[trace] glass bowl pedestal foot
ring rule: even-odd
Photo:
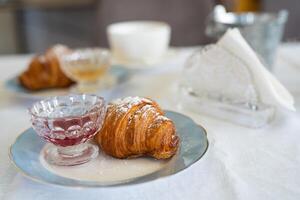
[[[47,144],[43,151],[43,155],[45,160],[50,164],[58,165],[63,166],[70,166],[82,164],[87,162],[91,160],[96,157],[97,157],[98,153],[98,147],[95,145],[88,143],[83,143],[77,145],[64,147],[56,146],[51,144]]]

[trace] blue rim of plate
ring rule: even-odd
[[[16,138],[14,143],[10,146],[9,155],[10,160],[17,170],[19,172],[26,177],[40,183],[66,187],[77,187],[81,188],[88,187],[107,187],[141,183],[150,181],[175,174],[187,168],[202,158],[208,148],[209,144],[206,130],[201,126],[195,123],[191,118],[179,113],[171,111],[166,111],[166,116],[173,120],[174,123],[181,141],[179,150],[168,162],[165,167],[160,170],[142,176],[114,182],[83,181],[81,180],[66,178],[55,174],[49,171],[40,163],[39,154],[46,142],[40,139],[31,127],[25,131]],[[17,146],[24,143],[29,146],[25,147]],[[35,158],[32,160],[28,159],[28,156]],[[32,150],[28,152],[28,148]],[[35,152],[32,148],[36,148]],[[30,171],[33,169],[38,171]],[[35,168],[29,168],[33,166]]]
[[[38,99],[46,97],[42,95],[37,94],[40,92],[46,92],[44,93],[50,92],[59,93],[57,94],[63,93],[63,94],[68,92],[69,91],[69,87],[64,88],[48,89],[37,91],[31,91],[25,88],[20,84],[17,76],[15,76],[5,81],[4,85],[4,89],[8,90],[7,91],[17,95],[20,95],[24,97],[32,98],[36,98]],[[109,75],[110,74],[117,78],[117,85],[121,84],[128,80],[131,73],[132,73],[131,70],[125,68],[121,66],[112,65],[109,71]]]

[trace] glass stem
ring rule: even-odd
[[[87,143],[84,143],[80,144],[72,146],[62,147],[58,147],[58,152],[61,156],[66,157],[73,157],[78,156],[84,153],[85,149],[86,151],[88,147],[86,144]]]

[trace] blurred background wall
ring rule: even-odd
[[[207,43],[209,39],[204,35],[205,19],[213,7],[213,0],[138,0],[101,0],[98,9],[97,9],[99,21],[99,34],[100,38],[99,45],[107,45],[107,42],[105,38],[105,27],[111,23],[120,21],[133,20],[160,20],[165,21],[171,25],[172,29],[171,45],[179,46],[183,46]]]
[[[204,34],[206,17],[216,3],[222,3],[226,5],[228,10],[239,11],[249,10],[276,11],[283,9],[289,10],[290,14],[284,38],[286,40],[300,40],[300,35],[298,25],[300,21],[300,6],[299,1],[295,0],[187,0],[79,0],[0,0],[0,54],[11,53],[18,53],[41,52],[50,46],[56,43],[62,43],[73,47],[96,46],[107,46],[107,42],[105,30],[107,25],[114,22],[130,20],[162,20],[168,22],[172,28],[172,38],[171,45],[176,46],[185,46],[205,44],[211,42]]]
[[[285,29],[284,40],[292,41],[296,41],[300,40],[300,1],[298,0],[264,0],[263,3],[263,9],[266,11],[273,12],[277,11],[281,9],[287,9],[289,12],[289,18]]]

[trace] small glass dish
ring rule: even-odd
[[[90,139],[102,128],[103,123],[106,111],[106,108],[104,98],[93,95],[81,94],[83,95],[73,95],[52,97],[35,103],[29,110],[32,126],[38,135],[53,145],[46,145],[42,155],[48,163],[56,165],[70,166],[84,163],[94,158],[98,155],[98,146],[86,142]]]
[[[77,83],[74,89],[74,91],[81,93],[91,92],[92,93],[97,91],[106,87],[108,80],[105,80],[107,72],[111,64],[111,58],[110,53],[107,49],[97,48],[88,48],[84,49],[78,49],[71,52],[67,54],[60,56],[60,62],[62,69],[68,77]]]

